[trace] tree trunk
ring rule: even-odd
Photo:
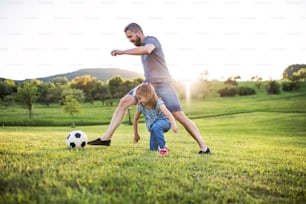
[[[31,121],[32,118],[32,104],[29,104],[28,108],[29,110],[29,117]]]

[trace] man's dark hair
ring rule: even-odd
[[[131,23],[125,27],[124,32],[127,32],[129,30],[133,32],[136,32],[140,30],[142,32],[143,32],[141,27],[136,23]]]

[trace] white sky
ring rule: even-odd
[[[84,68],[122,68],[142,73],[142,67],[139,56],[123,56],[113,57],[109,54],[114,48],[122,49],[134,47],[125,37],[123,30],[126,25],[131,22],[136,22],[141,25],[146,35],[156,36],[161,42],[166,56],[166,60],[171,73],[174,78],[187,80],[194,79],[204,70],[208,70],[210,79],[224,79],[230,76],[240,75],[243,80],[248,80],[256,74],[264,78],[280,79],[284,69],[291,64],[306,64],[306,0],[161,0],[0,0],[0,77],[18,80],[42,77],[74,71]]]

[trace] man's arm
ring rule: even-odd
[[[123,50],[118,50],[116,49],[111,52],[112,57],[113,56],[122,55],[141,55],[150,54],[155,48],[154,44],[147,44],[143,46],[139,46],[131,49]]]

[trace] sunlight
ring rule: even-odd
[[[187,103],[189,101],[190,101],[191,96],[190,95],[190,90],[192,81],[190,80],[188,80],[184,82],[185,84],[186,98]]]

